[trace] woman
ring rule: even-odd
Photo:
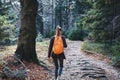
[[[64,48],[68,47],[67,46],[66,42],[65,37],[62,36],[62,30],[60,26],[57,26],[56,31],[56,32],[55,36],[52,37],[50,41],[49,49],[48,54],[48,61],[51,61],[51,57],[52,57],[55,67],[55,80],[59,79],[57,80],[59,80],[60,77],[62,73],[63,67],[63,63],[64,59],[66,59],[64,52]],[[59,48],[56,47],[57,45],[58,47]],[[58,42],[57,40],[58,38]],[[61,38],[61,42],[60,40]]]

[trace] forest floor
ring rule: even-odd
[[[7,77],[3,79],[3,77],[1,73],[3,69],[3,68],[5,65],[6,63],[8,68],[9,68],[14,72],[16,71],[17,74],[17,70],[18,70],[24,66],[21,64],[17,66],[12,64],[17,60],[13,59],[12,55],[13,56],[15,51],[17,47],[17,45],[11,45],[9,46],[0,46],[0,80],[24,80],[24,79],[7,78]],[[49,80],[51,77],[48,70],[45,70],[45,66],[43,67],[38,65],[31,62],[31,63],[23,61],[23,63],[24,63],[26,67],[29,72],[28,71],[28,76],[25,80]],[[36,47],[38,58],[42,59],[41,60],[45,59],[48,46],[48,40],[44,42],[37,42],[37,46]],[[42,63],[41,61],[40,63]],[[40,58],[41,57],[43,58]],[[21,76],[21,73],[20,74]]]
[[[66,60],[64,64],[63,75],[62,73],[61,80],[120,80],[120,73],[119,69],[117,69],[113,67],[109,64],[110,60],[108,58],[98,54],[93,54],[81,51],[81,48],[82,42],[78,41],[70,41],[68,40],[67,42],[68,46],[65,50],[65,54],[67,59]],[[36,49],[37,53],[39,59],[41,64],[43,67],[38,66],[31,63],[25,63],[26,67],[28,67],[29,70],[30,68],[30,73],[29,75],[31,79],[29,80],[53,80],[54,78],[54,67],[53,63],[49,63],[47,60],[47,56],[48,48],[49,41],[48,40],[46,41],[37,43]],[[4,58],[7,54],[7,56],[14,54],[15,48],[16,50],[16,45],[12,46],[8,46],[4,48],[0,48],[0,59]]]

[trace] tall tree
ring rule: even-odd
[[[62,5],[64,1],[62,0],[56,0],[57,4],[56,3],[55,13],[56,21],[56,25],[58,25],[62,26],[62,12],[63,6]]]
[[[37,23],[36,24],[37,28],[37,32],[40,32],[43,36],[43,31],[44,33],[43,28],[43,17],[42,19],[43,11],[43,5],[42,0],[39,0],[38,12],[37,17]]]
[[[37,0],[20,0],[21,8],[21,22],[20,35],[19,35],[17,48],[15,52],[15,55],[22,60],[29,61],[27,62],[31,61],[35,63],[38,63],[38,60],[36,52],[36,45],[35,41],[37,32],[36,31],[36,17],[38,8],[38,4]]]

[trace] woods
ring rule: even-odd
[[[38,52],[36,52],[36,43],[41,42],[43,42],[50,39],[55,33],[55,29],[57,25],[61,26],[63,31],[62,32],[65,37],[69,40],[74,42],[75,41],[82,41],[82,44],[77,44],[81,46],[81,50],[86,52],[86,51],[91,52],[105,56],[110,59],[110,64],[116,67],[120,67],[120,22],[120,1],[118,0],[0,0],[0,52],[3,52],[6,48],[6,46],[17,45],[15,50],[11,50],[17,58],[18,58],[22,61],[33,62],[38,64],[41,63],[39,57],[37,56],[42,50]],[[47,54],[47,46],[45,46],[46,52],[45,54]],[[44,45],[48,45],[48,42],[47,44]]]
[[[9,1],[4,2],[0,1],[1,7],[1,22],[0,33],[1,44],[12,44],[16,42],[17,41],[17,37],[19,37],[18,42],[18,46],[16,52],[16,54],[21,54],[20,57],[21,55],[22,57],[21,50],[23,54],[24,53],[28,53],[25,55],[27,55],[32,52],[36,54],[35,49],[35,41],[42,41],[42,38],[45,38],[53,36],[55,27],[59,24],[63,29],[63,34],[68,38],[72,40],[84,40],[100,43],[104,43],[106,47],[106,45],[110,45],[113,47],[109,47],[111,51],[115,54],[117,55],[116,52],[114,53],[114,49],[117,49],[119,42],[119,14],[120,14],[119,10],[120,2],[117,0],[100,0],[96,1],[92,0],[63,0],[56,1],[58,0],[50,0],[52,1],[43,0],[45,1],[39,0],[37,4],[37,2],[33,2],[34,3],[25,1],[25,2],[21,0],[20,2],[18,1],[13,1],[11,6]],[[18,10],[22,9],[20,10],[20,16],[18,12],[14,12],[14,14],[10,15],[12,10],[13,11],[15,10],[11,7],[15,5]],[[29,52],[20,48],[19,50],[20,45],[25,46],[26,49],[33,49],[33,52],[31,51]],[[5,4],[8,7],[4,7]],[[119,50],[117,53],[119,54]],[[37,59],[37,57],[34,58]],[[20,3],[21,5],[18,4]],[[14,15],[13,17],[11,16]],[[29,55],[28,58],[30,57]]]

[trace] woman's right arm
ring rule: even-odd
[[[53,44],[54,40],[53,42],[54,38],[52,37],[50,41],[48,53],[48,58],[52,57],[51,56],[51,55]]]

